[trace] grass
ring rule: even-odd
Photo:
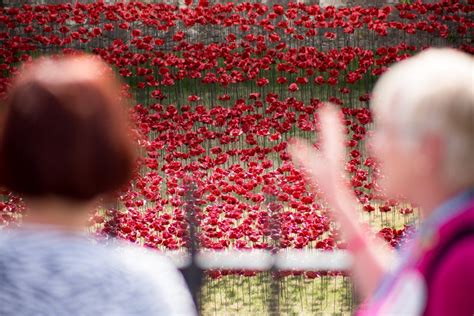
[[[354,293],[353,285],[349,277],[340,275],[336,276],[320,276],[313,279],[308,278],[303,275],[291,276],[273,281],[269,272],[262,272],[254,276],[229,275],[216,279],[206,278],[201,295],[201,309],[203,315],[273,315],[278,313],[271,309],[270,295],[272,288],[272,282],[279,282],[280,293],[278,297],[279,303],[279,315],[315,315],[320,316],[351,315],[355,309],[357,303]],[[370,224],[371,228],[376,232],[385,226],[399,229],[408,224],[417,223],[419,216],[417,212],[404,215],[395,210],[385,213],[377,211],[370,213],[359,213],[362,220]]]
[[[350,315],[354,305],[351,282],[349,278],[344,276],[321,276],[314,279],[309,279],[302,276],[289,276],[278,280],[281,293],[278,297],[279,315]],[[202,292],[202,315],[270,315],[277,314],[275,306],[270,302],[272,281],[268,273],[263,272],[251,277],[231,275],[223,277],[217,280],[207,279]]]

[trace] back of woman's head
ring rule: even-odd
[[[124,104],[119,100],[119,83],[110,67],[95,57],[86,55],[81,56],[41,58],[26,66],[14,80],[2,112],[2,119],[0,127],[0,184],[24,196],[31,197],[55,196],[68,199],[81,200],[88,200],[100,195],[114,191],[126,184],[131,174],[135,155],[133,143],[130,139]]]

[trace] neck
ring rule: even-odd
[[[435,210],[437,208],[445,202],[459,194],[465,190],[461,188],[449,188],[441,186],[431,186],[429,187],[425,187],[424,193],[419,195],[419,199],[415,202],[421,207],[421,214],[423,218],[429,217]]]
[[[58,198],[43,198],[39,199],[26,199],[27,213],[23,221],[25,223],[31,224],[50,225],[62,230],[71,231],[81,231],[86,227],[90,211],[93,209],[93,202],[79,202]]]

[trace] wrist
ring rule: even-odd
[[[350,252],[354,254],[364,250],[367,248],[367,242],[365,236],[362,234],[357,234],[348,239],[347,242],[347,250]]]

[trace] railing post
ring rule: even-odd
[[[196,221],[197,223],[196,211],[198,207],[196,202],[198,197],[197,187],[195,183],[193,182],[191,177],[187,177],[183,180],[185,209],[189,232],[187,243],[190,256],[190,264],[181,270],[190,291],[198,313],[200,314],[200,305],[199,296],[203,282],[203,278],[204,274],[202,268],[199,267],[196,261],[199,247],[199,243],[197,235],[197,228]]]
[[[267,207],[269,215],[269,219],[268,226],[269,232],[271,252],[274,258],[280,249],[281,227],[281,218],[280,213],[282,206],[274,201],[275,197],[272,195],[266,197],[268,202]],[[281,287],[279,273],[278,269],[274,261],[270,270],[271,278],[271,294],[269,304],[269,311],[270,315],[275,316],[280,315],[280,289]]]

